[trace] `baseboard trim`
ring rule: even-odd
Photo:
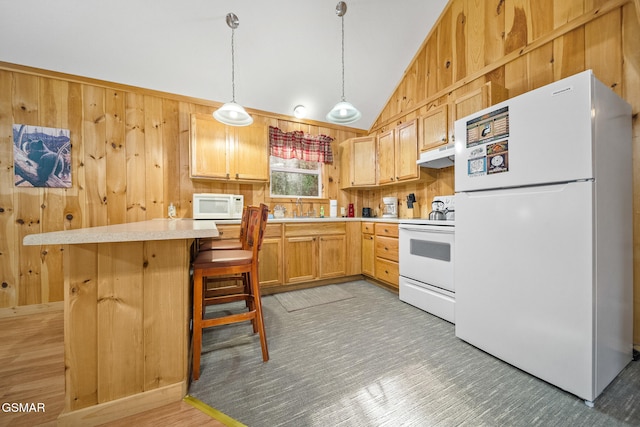
[[[326,285],[343,283],[357,280],[361,280],[365,277],[361,275],[353,275],[351,276],[344,276],[306,282],[293,283],[284,285],[270,286],[261,288],[261,294],[262,296],[285,292],[304,289]]]
[[[0,319],[38,314],[64,311],[64,302],[62,301],[48,303],[27,305],[23,306],[16,306],[4,308],[0,308]]]
[[[185,381],[134,395],[69,412],[62,411],[57,420],[58,426],[96,426],[160,407],[168,404],[181,401],[187,395],[187,386]]]

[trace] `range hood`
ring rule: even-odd
[[[444,146],[421,153],[420,157],[417,161],[417,164],[422,167],[439,169],[452,166],[454,165],[455,151],[455,144],[451,144]]]

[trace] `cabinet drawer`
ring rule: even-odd
[[[386,260],[381,258],[376,258],[375,269],[375,274],[378,279],[398,287],[399,283],[399,272],[398,263],[393,261]]]
[[[375,223],[375,233],[377,236],[398,237],[398,225],[389,223]]]
[[[319,235],[342,234],[346,233],[346,222],[306,222],[308,223],[285,224],[285,237],[302,236],[315,236]]]
[[[281,237],[282,235],[282,224],[267,224],[264,237],[267,238],[274,238]]]
[[[361,227],[361,232],[365,234],[373,234],[374,232],[374,223],[372,222],[362,222]]]
[[[391,237],[376,236],[375,243],[375,253],[376,257],[379,257],[393,261],[398,262],[398,239]]]

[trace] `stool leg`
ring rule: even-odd
[[[204,312],[203,311],[203,289],[205,285],[202,274],[202,270],[196,268],[194,271],[194,283],[193,302],[194,306],[193,311],[193,332],[192,341],[193,345],[192,366],[192,377],[194,381],[199,379],[200,371],[200,364],[202,345],[202,321]]]
[[[254,297],[253,299],[255,306],[256,314],[255,318],[257,323],[264,363],[269,360],[268,348],[267,343],[261,301],[259,285],[258,266],[255,262],[251,272],[250,281],[251,288]]]
[[[244,292],[250,295],[250,297],[246,299],[246,306],[249,311],[256,311],[255,306],[255,296],[253,292],[253,289],[251,285],[251,273],[243,273],[243,280]],[[258,323],[256,317],[251,320],[253,329],[253,334],[258,333]]]

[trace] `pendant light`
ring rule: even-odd
[[[350,103],[346,101],[344,93],[344,23],[344,16],[347,11],[347,4],[343,1],[339,1],[336,7],[336,14],[341,18],[342,32],[342,94],[341,101],[336,104],[326,116],[326,118],[329,122],[337,124],[349,124],[361,119],[361,113]]]
[[[231,43],[232,61],[232,101],[226,103],[214,112],[213,115],[215,119],[225,124],[232,126],[246,126],[253,123],[253,118],[247,113],[243,107],[235,102],[235,67],[234,44],[234,34],[235,30],[239,25],[239,19],[233,12],[226,15],[226,23],[232,30]]]

